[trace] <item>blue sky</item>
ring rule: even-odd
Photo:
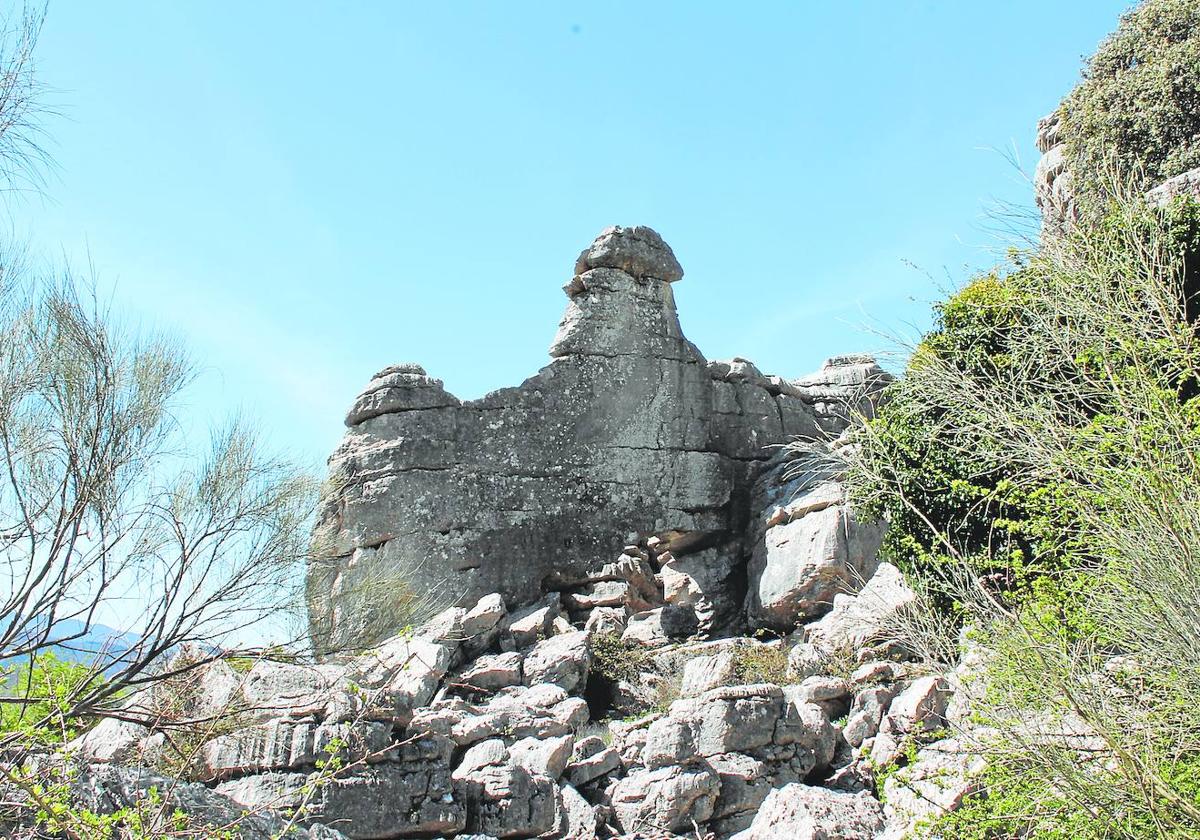
[[[462,398],[517,383],[545,364],[575,257],[601,228],[613,224],[651,224],[672,244],[687,274],[675,289],[685,331],[710,359],[746,355],[767,372],[797,377],[834,353],[883,348],[879,332],[909,332],[928,323],[928,302],[995,259],[998,240],[986,212],[1000,201],[1031,206],[1031,189],[1007,156],[1032,173],[1034,125],[1078,79],[1080,65],[1128,4],[1104,0],[1066,2],[648,3],[93,3],[52,1],[40,48],[39,70],[63,116],[46,124],[56,165],[41,197],[10,201],[11,227],[45,257],[92,267],[117,310],[138,323],[181,333],[204,369],[184,408],[198,426],[238,409],[260,419],[268,440],[310,464],[319,464],[341,436],[343,412],[374,371],[397,361],[418,361]]]

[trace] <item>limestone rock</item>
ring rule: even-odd
[[[363,722],[352,724],[323,723],[319,724],[306,720],[279,719],[234,731],[211,740],[202,746],[201,759],[210,779],[223,779],[236,775],[274,770],[288,770],[315,766],[318,761],[338,758],[345,762],[377,762],[397,757],[392,745],[392,728],[390,724]],[[334,743],[345,744],[341,749],[331,750]]]
[[[889,621],[915,601],[916,595],[904,580],[902,573],[890,563],[881,563],[873,576],[857,595],[840,594],[835,596],[833,609],[819,620],[805,628],[809,640],[819,647],[832,651],[845,650],[856,651],[879,639],[880,634],[886,631]]]
[[[575,274],[581,275],[593,268],[616,268],[639,280],[651,278],[671,283],[682,279],[683,271],[671,249],[658,233],[648,227],[642,226],[629,227],[611,226],[604,230],[588,248],[582,252],[575,266]]]
[[[955,810],[960,807],[965,797],[978,789],[978,776],[986,766],[986,762],[978,753],[973,754],[965,743],[956,739],[945,739],[928,745],[919,750],[916,761],[888,776],[883,786],[888,832],[883,836],[888,840],[898,840],[907,836],[918,823]]]
[[[148,728],[138,724],[106,717],[85,733],[72,741],[66,747],[66,752],[84,762],[106,764],[111,763],[126,764],[133,763],[138,759],[142,740],[151,734]]]
[[[1164,207],[1178,197],[1187,197],[1195,200],[1200,199],[1200,168],[1187,171],[1168,179],[1146,193],[1146,200],[1151,206]]]
[[[491,690],[522,684],[522,665],[523,657],[518,651],[493,655],[480,656],[457,678],[457,682],[476,689]]]
[[[571,785],[562,785],[559,789],[558,814],[558,824],[553,832],[548,836],[548,840],[594,840],[599,836],[598,831],[601,821],[596,809]]]
[[[688,767],[671,766],[655,770],[635,771],[616,783],[611,794],[614,819],[618,827],[624,832],[647,831],[653,829],[672,831],[691,828],[693,822],[704,823],[711,817],[720,791],[720,779],[712,770],[704,766]]]
[[[423,368],[414,364],[401,364],[388,367],[377,373],[356,400],[346,417],[346,426],[352,427],[374,417],[393,412],[439,408],[457,404],[457,400],[445,391],[441,381],[426,376]]]
[[[576,787],[580,787],[616,770],[621,767],[620,755],[616,750],[606,746],[600,738],[593,736],[581,740],[577,743],[572,757],[566,769],[567,780]]]
[[[773,840],[784,837],[794,840],[873,840],[884,827],[882,809],[878,801],[866,793],[855,794],[843,793],[796,783],[773,790],[767,797],[754,819],[749,829],[734,836],[733,840]]]
[[[761,761],[740,753],[730,753],[713,757],[708,761],[720,780],[720,787],[713,814],[714,819],[726,820],[726,831],[733,826],[728,820],[739,815],[746,815],[745,823],[742,828],[748,827],[750,819],[771,791],[772,787],[767,765]]]
[[[568,306],[550,352],[554,362],[519,386],[460,403],[414,365],[382,371],[351,411],[352,426],[330,460],[330,477],[315,535],[321,554],[310,563],[307,582],[312,634],[320,655],[372,644],[397,632],[403,611],[396,608],[414,593],[430,593],[465,605],[495,591],[513,608],[533,602],[560,581],[579,580],[617,554],[627,533],[650,535],[675,530],[696,535],[736,560],[750,513],[749,490],[770,445],[843,427],[846,421],[829,416],[818,425],[815,406],[766,379],[714,379],[701,353],[682,335],[669,282],[682,275],[669,249],[647,228],[607,230],[586,253],[568,290]],[[717,614],[726,609],[711,582],[702,584]]]
[[[733,683],[735,679],[735,657],[733,652],[727,650],[708,656],[697,656],[689,660],[684,667],[680,692],[681,697],[697,697],[715,688]]]
[[[562,776],[572,755],[574,744],[574,737],[570,735],[548,738],[522,738],[509,746],[508,751],[511,762],[515,765],[524,768],[532,774],[546,777],[556,780]]]
[[[818,372],[781,384],[782,392],[794,395],[812,411],[821,430],[834,437],[846,428],[848,421],[855,416],[871,417],[882,391],[893,381],[893,377],[881,368],[873,356],[851,354],[832,357],[826,360]]]
[[[670,717],[686,723],[691,729],[697,755],[712,756],[729,752],[746,752],[771,744],[775,739],[776,726],[784,712],[784,693],[777,685],[760,684],[723,687],[712,690],[698,698],[678,700],[671,706]]]
[[[466,826],[466,809],[462,801],[455,797],[447,763],[449,751],[440,740],[423,739],[424,743],[406,746],[400,763],[371,765],[314,785],[308,785],[312,776],[301,773],[268,773],[244,777],[219,784],[215,790],[250,810],[266,806],[294,809],[307,797],[305,824],[319,823],[344,828],[348,836],[357,840],[417,835],[455,834]]]
[[[323,825],[297,826],[285,832],[287,822],[270,810],[258,811],[245,817],[235,802],[200,784],[183,782],[154,774],[146,770],[111,766],[94,765],[82,768],[70,784],[70,800],[78,807],[105,816],[146,801],[154,788],[163,799],[163,806],[171,810],[178,809],[188,814],[192,829],[200,833],[206,827],[216,830],[240,819],[239,834],[240,840],[281,840],[310,840],[342,840],[344,834]]]
[[[586,680],[591,658],[589,635],[586,631],[573,631],[541,641],[530,650],[524,660],[524,680],[528,685],[547,684],[558,685],[568,691],[582,685]]]
[[[878,565],[877,552],[885,530],[882,523],[860,522],[847,503],[834,463],[817,453],[794,455],[785,451],[777,453],[754,485],[753,507],[758,513],[747,534],[750,549],[749,590],[746,599],[747,617],[751,625],[790,633],[799,623],[829,611],[837,594],[855,592],[873,575]]]

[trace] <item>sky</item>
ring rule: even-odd
[[[546,364],[576,256],[605,225],[649,224],[672,245],[686,273],[674,287],[684,330],[708,358],[748,357],[765,372],[795,378],[837,353],[896,349],[891,339],[929,326],[929,303],[996,260],[1009,241],[997,228],[996,208],[1031,208],[1035,125],[1078,80],[1082,60],[1113,27],[1127,2],[1019,0],[1003,3],[862,0],[842,3],[572,2],[489,3],[127,2],[108,4],[52,0],[39,47],[38,72],[59,115],[44,121],[54,165],[40,194],[12,198],[5,210],[12,231],[43,259],[92,274],[121,317],[146,329],[174,332],[189,346],[202,371],[180,410],[196,432],[236,411],[256,420],[272,447],[318,469],[343,433],[344,412],[374,372],[394,362],[417,361],[462,399],[518,383]]]

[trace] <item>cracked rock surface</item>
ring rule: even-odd
[[[705,577],[703,598],[687,580],[694,617],[666,616],[676,626],[719,630],[733,620],[744,594],[745,537],[751,518],[751,487],[775,446],[799,436],[837,435],[847,424],[836,408],[839,398],[886,375],[868,358],[832,359],[820,374],[795,382],[763,375],[746,360],[709,363],[681,331],[671,287],[684,273],[669,246],[651,228],[608,228],[582,253],[566,286],[568,305],[550,349],[552,363],[517,387],[501,389],[474,401],[459,401],[418,364],[393,365],[379,372],[355,401],[346,418],[348,432],[329,460],[330,478],[315,534],[321,555],[310,564],[307,583],[312,635],[318,652],[366,646],[393,635],[403,624],[394,604],[408,593],[436,592],[468,605],[486,593],[499,593],[512,609],[532,602],[617,554],[629,534],[688,534],[691,547],[677,550],[682,575]],[[684,554],[705,549],[704,574],[689,570]]]

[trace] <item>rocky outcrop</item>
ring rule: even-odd
[[[204,813],[209,798],[226,808],[260,815],[266,826],[293,819],[295,836],[317,838],[331,828],[354,840],[412,837],[571,838],[579,840],[691,837],[751,839],[784,836],[821,838],[902,837],[916,823],[957,807],[974,788],[978,766],[946,732],[956,678],[931,671],[861,628],[883,609],[844,605],[785,636],[764,641],[746,637],[705,640],[678,636],[664,620],[669,543],[663,539],[585,573],[614,587],[585,584],[509,614],[497,593],[469,606],[448,608],[428,622],[353,657],[320,663],[260,662],[236,674],[219,660],[190,682],[218,687],[228,711],[196,747],[198,784],[183,788]],[[100,775],[133,772],[99,765],[142,761],[158,733],[142,727],[107,726],[76,743]],[[896,592],[895,570],[884,563],[861,592]],[[658,615],[658,634],[629,630],[651,622]]]
[[[668,245],[649,227],[606,229],[576,262],[574,276],[566,286],[567,308],[550,349],[551,364],[516,388],[505,388],[473,401],[459,401],[416,364],[389,366],[375,376],[347,414],[348,433],[332,457],[316,538],[319,556],[308,569],[308,590],[312,635],[318,651],[332,651],[380,641],[404,624],[404,600],[433,592],[463,604],[495,591],[514,609],[578,582],[632,540],[643,545],[652,535],[670,539],[675,585],[689,602],[679,614],[661,616],[667,624],[692,621],[713,631],[736,621],[745,588],[745,535],[752,516],[751,489],[770,448],[794,438],[836,435],[846,427],[849,410],[868,406],[883,374],[867,357],[833,358],[819,374],[795,382],[763,374],[747,361],[708,362],[681,332],[671,287],[684,273]],[[623,597],[604,581],[579,596],[599,600]]]

